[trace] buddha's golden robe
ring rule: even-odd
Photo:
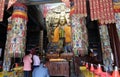
[[[63,33],[65,38],[65,42],[67,43],[71,42],[71,27],[69,26],[64,26],[64,32],[66,33]],[[60,28],[58,27],[54,30],[54,34],[52,42],[58,42],[60,38]]]

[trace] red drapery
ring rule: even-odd
[[[5,4],[5,0],[0,0],[0,10],[1,8],[0,13],[0,21],[3,21],[4,11]],[[7,8],[8,10],[11,6],[12,5],[18,0],[9,0],[8,4],[8,8]]]
[[[4,7],[5,0],[0,0],[0,10],[1,8],[0,13],[0,21],[3,21],[4,9],[5,5]]]
[[[9,0],[7,9],[8,9],[18,0]]]
[[[114,12],[113,7],[112,0],[89,0],[90,4],[90,13],[92,22],[94,20],[99,20],[101,24],[104,24],[115,23]]]
[[[74,10],[75,14],[79,14],[83,17],[86,17],[87,15],[86,4],[86,0],[73,0],[74,2],[74,8],[75,12]]]
[[[106,24],[115,23],[115,20],[114,13],[112,0],[89,0],[90,6],[90,16],[92,21],[97,20],[99,20],[100,24]],[[87,9],[86,5],[87,7],[86,2],[86,0],[73,0],[74,2],[74,4],[75,14],[79,14],[83,17],[86,17],[87,16],[87,12],[86,7]]]

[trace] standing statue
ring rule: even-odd
[[[65,16],[60,16],[58,24],[58,28],[57,26],[55,30],[54,29],[54,34],[52,42],[57,43],[60,49],[67,52],[66,46],[70,45],[71,41],[71,26],[67,24],[67,20],[66,20]],[[63,50],[64,49],[66,50]]]
[[[63,51],[66,52],[70,52],[72,47],[71,46],[71,33],[70,18],[69,14],[70,12],[70,8],[68,8],[64,5],[62,4],[58,6],[49,10],[46,17],[46,18],[47,34],[49,42],[48,45],[48,49],[47,47],[48,52],[52,52],[56,53],[58,50],[58,52],[61,51],[59,52]]]

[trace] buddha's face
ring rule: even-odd
[[[63,16],[61,17],[60,18],[60,25],[65,25],[66,21],[65,17]]]
[[[55,16],[54,21],[54,22],[56,25],[59,21],[59,17],[57,16]]]

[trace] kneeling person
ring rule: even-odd
[[[49,68],[45,67],[45,63],[47,62],[41,61],[40,66],[34,69],[32,73],[32,77],[50,77],[49,74],[48,69]]]

